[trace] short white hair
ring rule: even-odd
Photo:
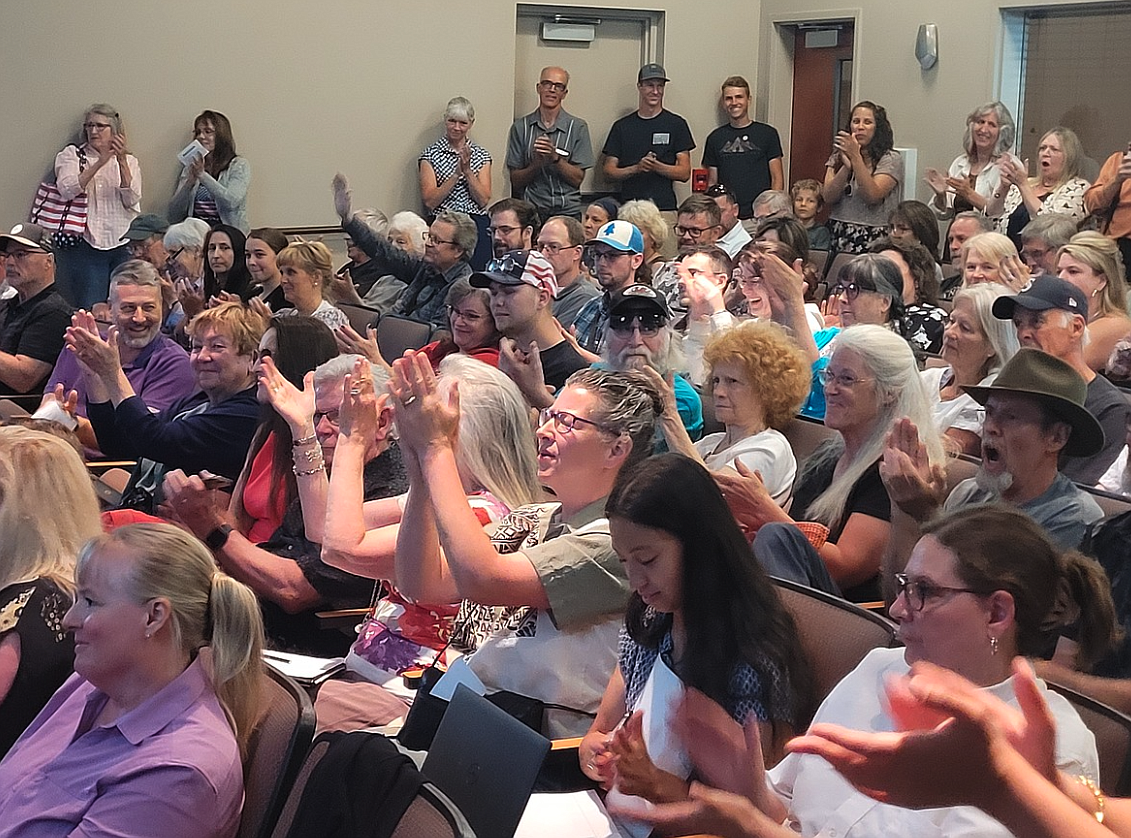
[[[205,239],[211,228],[208,223],[198,218],[188,218],[183,221],[170,226],[164,235],[163,242],[166,249],[170,251],[183,248],[188,249],[203,250]]]

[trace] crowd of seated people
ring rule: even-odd
[[[142,174],[111,105],[94,105],[54,166],[60,195],[89,197],[85,232],[71,237],[31,222],[0,235],[0,396],[15,397],[67,443],[28,428],[0,428],[0,641],[0,801],[0,836],[35,831],[48,816],[71,832],[145,834],[144,820],[229,837],[239,822],[244,752],[257,716],[261,647],[347,659],[347,673],[323,684],[315,705],[321,730],[353,730],[410,715],[417,689],[405,672],[465,663],[488,691],[541,705],[547,735],[581,737],[578,767],[607,797],[623,833],[647,836],[652,824],[743,835],[800,834],[997,834],[993,801],[955,796],[928,815],[866,800],[840,748],[875,748],[867,734],[891,727],[882,695],[949,669],[967,702],[1049,702],[1059,737],[1044,764],[1098,779],[1094,743],[1069,705],[1021,676],[1018,698],[1007,680],[1014,655],[1043,659],[1037,670],[1131,708],[1131,669],[1113,626],[1131,626],[1119,541],[1087,487],[1131,493],[1127,454],[1131,401],[1109,379],[1131,374],[1126,259],[1131,155],[1113,154],[1093,187],[1079,175],[1083,151],[1073,131],[1056,126],[1040,138],[1035,176],[1011,153],[1017,129],[999,101],[969,115],[961,153],[945,173],[927,169],[932,204],[902,200],[908,177],[886,109],[862,100],[836,137],[823,179],[786,184],[775,130],[750,119],[746,80],[728,77],[720,97],[729,117],[703,150],[709,186],[678,203],[672,185],[689,179],[694,141],[684,119],[663,108],[664,68],[649,63],[638,76],[639,107],[610,130],[601,165],[617,192],[587,202],[579,187],[596,160],[585,121],[561,109],[570,74],[551,66],[538,79],[539,108],[512,125],[505,158],[512,196],[492,199],[490,145],[470,141],[475,109],[461,96],[448,101],[442,136],[417,159],[423,215],[355,208],[343,175],[330,185],[350,260],[335,271],[330,247],[252,224],[246,200],[251,173],[223,113],[204,110],[166,215],[141,212]],[[873,651],[830,695],[815,694],[812,666],[769,575],[854,602],[886,603],[905,649]],[[102,517],[80,458],[125,460],[131,479]],[[379,334],[397,318],[417,321],[428,337],[400,356],[383,356]],[[790,435],[803,415],[824,424],[825,443],[801,451]],[[767,140],[761,160],[741,159],[726,142],[747,133]],[[365,610],[356,633],[326,624],[318,611]],[[46,801],[42,777],[63,776],[75,799]],[[642,142],[657,125],[668,131],[663,149]],[[959,454],[976,476],[951,481]],[[104,768],[97,784],[80,772],[89,762]],[[814,736],[786,746],[815,719]],[[169,723],[142,736],[143,719]]]

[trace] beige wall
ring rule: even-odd
[[[5,71],[5,118],[0,123],[0,227],[22,220],[39,179],[79,124],[84,106],[96,100],[113,102],[126,118],[130,145],[143,164],[145,210],[163,211],[179,168],[174,155],[188,140],[193,115],[208,106],[232,117],[239,149],[252,164],[251,222],[284,226],[334,223],[328,183],[339,168],[352,178],[357,205],[376,205],[388,210],[420,207],[414,164],[420,149],[440,133],[440,111],[449,97],[462,93],[475,103],[478,118],[473,134],[495,156],[495,197],[505,195],[502,160],[513,107],[516,3],[499,0],[454,3],[449,0],[345,0],[323,4],[292,0],[253,4],[201,0],[188,4],[118,0],[109,7],[79,12],[70,0],[40,0],[0,30],[0,60]],[[958,152],[964,114],[994,93],[1000,34],[999,4],[985,0],[859,0],[850,8],[829,0],[730,0],[713,3],[667,0],[662,57],[672,78],[666,104],[689,119],[698,144],[721,119],[716,106],[717,84],[731,72],[746,75],[761,93],[756,112],[788,133],[790,103],[789,62],[773,22],[828,17],[857,17],[856,98],[871,97],[888,107],[900,146],[918,147],[920,165],[946,166]],[[937,69],[921,72],[912,55],[915,32],[922,21],[939,25],[941,57]],[[588,8],[663,8],[663,4],[636,0],[597,2]],[[595,145],[603,144],[608,125],[592,125]],[[634,79],[609,79],[632,90]],[[1034,0],[1031,6],[1065,1]]]
[[[892,122],[897,146],[917,148],[920,169],[930,166],[945,169],[960,152],[965,117],[974,107],[995,97],[1001,40],[1001,10],[1023,4],[975,0],[947,0],[943,2],[896,0],[858,0],[850,5],[830,0],[761,0],[759,87],[766,112],[785,138],[790,124],[791,96],[787,47],[774,24],[827,19],[856,19],[853,100],[871,99],[885,107]],[[914,56],[915,37],[921,23],[936,23],[939,31],[939,61],[933,69],[922,71]],[[1067,5],[1066,0],[1032,0],[1023,7]],[[917,172],[917,197],[925,201],[931,193]]]
[[[252,224],[284,226],[334,223],[328,182],[339,168],[352,178],[357,205],[420,209],[415,166],[418,152],[441,132],[440,114],[451,95],[466,95],[477,107],[474,135],[495,157],[495,197],[502,197],[506,133],[513,118],[515,3],[436,0],[349,0],[319,4],[296,0],[254,3],[207,0],[178,4],[140,0],[115,0],[111,7],[80,13],[70,0],[42,0],[27,7],[19,23],[0,27],[0,54],[6,82],[5,120],[0,121],[0,228],[23,219],[39,179],[78,127],[84,107],[97,100],[113,103],[126,119],[130,147],[142,162],[145,210],[163,211],[179,168],[174,156],[190,138],[191,120],[204,107],[216,108],[231,117],[239,151],[249,159],[254,173],[250,204]],[[704,4],[678,1],[667,11],[665,54],[672,79],[667,104],[687,117],[699,142],[719,119],[714,102],[718,83],[731,71],[755,76],[757,5],[752,3]],[[658,4],[594,2],[593,7],[656,8]],[[602,145],[608,126],[593,125],[594,143]],[[633,88],[634,78],[609,80]]]

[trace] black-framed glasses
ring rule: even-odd
[[[425,244],[430,244],[435,245],[446,244],[454,246],[458,246],[457,242],[453,240],[446,240],[438,238],[429,232],[424,232],[423,237]]]
[[[622,251],[614,249],[599,249],[595,247],[589,247],[586,252],[588,256],[594,263],[600,260],[611,261],[623,256],[628,256],[630,251]]]
[[[916,612],[921,612],[927,602],[950,594],[967,593],[985,597],[989,592],[964,587],[944,586],[922,579],[914,579],[903,573],[895,573],[894,577],[898,593],[902,594],[905,598],[909,609]]]
[[[113,128],[111,123],[98,123],[88,122],[83,124],[83,128],[89,130],[100,130]]]
[[[546,408],[539,413],[540,425],[544,425],[552,420],[555,431],[563,433],[572,433],[578,423],[589,425],[608,433],[615,433],[612,429],[592,420],[581,417],[569,412]]]
[[[566,91],[567,87],[566,83],[544,79],[539,81],[539,86],[548,90],[561,93]]]
[[[839,283],[833,287],[832,294],[836,296],[841,296],[850,301],[857,299],[861,291],[870,290],[862,288],[859,284],[854,282],[846,285]]]
[[[677,225],[673,228],[678,236],[686,236],[694,240],[698,240],[705,232],[721,225],[710,225],[704,228],[689,227]]]
[[[514,232],[523,228],[511,225],[493,225],[488,227],[488,231],[492,236],[497,233],[501,233],[505,236],[509,236]]]
[[[340,423],[340,408],[327,411],[316,411],[313,415],[313,422],[316,429],[324,417],[333,427],[338,427]]]
[[[637,328],[643,337],[653,337],[666,325],[667,321],[660,313],[654,313],[616,315],[609,318],[608,327],[614,332],[621,335],[630,335]]]

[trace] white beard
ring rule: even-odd
[[[1014,477],[1010,472],[1004,471],[998,475],[993,475],[986,471],[984,467],[980,466],[975,475],[976,485],[981,489],[992,493],[996,498],[1000,498],[1013,485]]]

